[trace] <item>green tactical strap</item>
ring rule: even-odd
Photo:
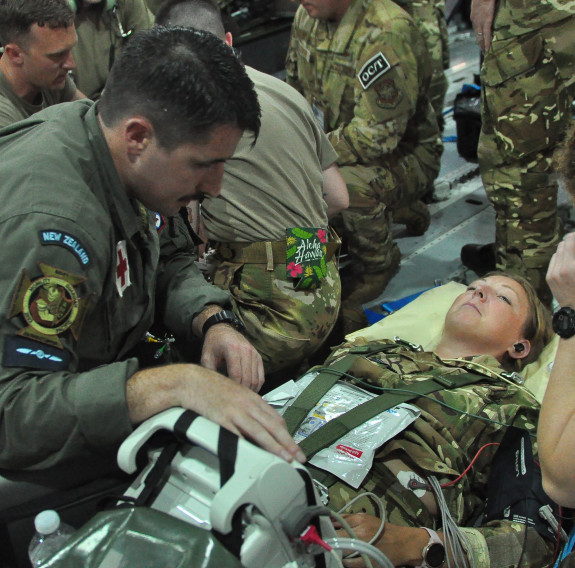
[[[309,471],[313,480],[320,483],[329,489],[333,484],[337,482],[339,478],[338,478],[333,474],[325,470],[323,470],[309,463],[305,464],[307,470]]]
[[[365,357],[374,353],[391,351],[398,345],[387,343],[373,342],[367,345],[352,347],[346,355],[328,367],[323,369],[302,392],[290,407],[289,406],[283,415],[288,430],[293,437],[298,427],[305,418],[309,412],[342,376],[342,374],[348,372],[357,356],[363,356]]]
[[[425,374],[434,376],[426,380],[409,384],[404,388],[412,392],[386,392],[361,404],[327,423],[299,443],[300,447],[308,459],[322,449],[327,447],[358,426],[377,415],[397,405],[446,388],[450,389],[464,386],[488,379],[485,375],[481,375],[469,373],[464,373],[448,376],[439,376],[440,368]]]
[[[321,371],[303,391],[286,411],[283,415],[288,430],[293,437],[298,427],[305,418],[309,412],[330,389],[334,386],[337,381],[341,379],[341,374],[348,371],[356,358],[356,355],[346,355],[328,368],[336,371],[332,373],[325,370]]]

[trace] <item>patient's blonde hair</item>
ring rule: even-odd
[[[531,347],[530,351],[527,357],[520,359],[511,358],[506,352],[501,365],[506,369],[514,371],[519,371],[526,365],[536,360],[552,338],[553,334],[551,315],[549,311],[539,299],[535,289],[529,281],[521,276],[511,273],[494,271],[487,274],[482,278],[493,276],[502,276],[513,280],[522,286],[525,292],[527,297],[529,309],[523,330],[523,334],[524,338],[530,341]]]

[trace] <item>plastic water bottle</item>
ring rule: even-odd
[[[41,566],[61,549],[74,532],[73,528],[65,523],[61,522],[60,518],[57,512],[53,510],[44,510],[36,516],[34,521],[36,532],[30,543],[28,551],[30,560],[33,567]]]

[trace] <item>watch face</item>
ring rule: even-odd
[[[575,311],[567,306],[557,311],[554,315],[552,321],[554,331],[561,337],[566,338],[572,337],[575,333]]]
[[[555,319],[556,326],[558,330],[563,331],[564,331],[568,330],[569,326],[569,320],[568,316],[562,313],[558,313]]]
[[[428,546],[425,556],[425,563],[431,568],[438,568],[442,565],[445,560],[445,549],[443,544],[433,543]]]

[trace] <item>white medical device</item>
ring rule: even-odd
[[[162,448],[148,449],[148,463],[124,495],[215,534],[236,555],[244,566],[252,568],[334,567],[340,563],[318,545],[308,546],[298,537],[312,524],[323,540],[336,536],[329,516],[318,516],[321,507],[317,490],[306,468],[296,463],[290,464],[191,411],[173,408],[156,415],[138,427],[122,444],[118,453],[118,464],[127,473],[137,472],[137,457],[144,445],[153,445],[152,437],[162,435],[162,442],[166,441],[166,432],[171,433],[168,444]]]

